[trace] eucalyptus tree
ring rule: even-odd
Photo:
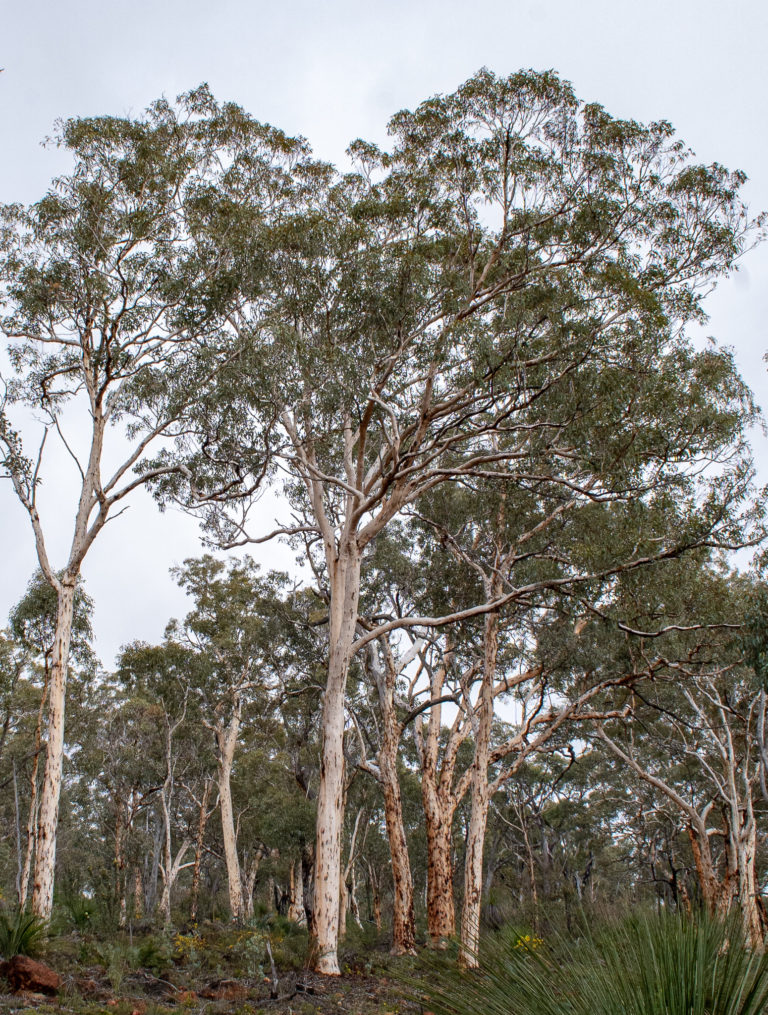
[[[557,676],[573,657],[584,614],[610,602],[612,623],[620,622],[623,605],[614,594],[624,575],[651,565],[660,542],[671,557],[697,542],[697,532],[709,532],[709,523],[691,502],[674,505],[660,483],[649,497],[640,491],[630,500],[606,482],[600,504],[570,505],[567,520],[552,517],[553,504],[536,491],[503,480],[492,483],[464,480],[461,486],[439,488],[419,505],[419,523],[435,534],[421,539],[430,571],[441,553],[451,558],[462,601],[493,604],[507,593],[508,603],[464,623],[461,636],[462,654],[474,659],[474,675],[459,680],[461,707],[471,728],[473,760],[459,785],[469,792],[470,808],[461,917],[462,961],[476,963],[482,899],[485,833],[491,799],[507,780],[514,778],[532,754],[549,749],[563,731],[597,719],[624,716],[626,705],[612,701],[619,690],[659,669],[659,659],[638,671],[632,664],[612,669],[596,666],[575,680]],[[539,637],[550,616],[568,616],[568,636],[556,651],[540,652]],[[501,707],[513,705],[516,718],[493,743],[494,723]],[[739,501],[722,506],[737,533]],[[572,612],[575,599],[582,614]]]
[[[701,317],[701,293],[732,267],[751,228],[738,194],[743,175],[696,164],[667,123],[642,124],[612,118],[598,105],[584,105],[554,73],[523,72],[503,79],[483,70],[451,95],[437,96],[392,118],[390,151],[359,140],[349,149],[357,169],[346,175],[302,157],[286,181],[285,213],[266,235],[243,173],[232,191],[245,223],[229,245],[242,270],[243,306],[230,318],[240,340],[232,372],[221,375],[191,422],[203,436],[182,441],[177,453],[198,476],[184,489],[166,484],[163,493],[208,503],[211,536],[229,544],[283,534],[303,539],[328,603],[329,652],[323,716],[323,763],[318,799],[313,963],[320,972],[337,974],[345,685],[351,656],[394,626],[423,624],[424,618],[399,619],[358,634],[358,605],[364,553],[397,515],[443,482],[502,477],[542,499],[541,520],[556,522],[587,501],[636,496],[676,481],[683,487],[704,460],[723,461],[726,477],[713,500],[708,540],[720,522],[715,501],[745,482],[748,467],[738,449],[742,419],[751,409],[728,356],[714,348],[698,354],[685,340],[685,323]],[[282,475],[295,515],[266,534],[250,529],[247,491]],[[229,513],[210,491],[225,481],[245,495]],[[519,589],[468,609],[488,613],[520,593]],[[244,146],[264,128],[242,115]],[[655,549],[656,557],[678,550],[666,542]]]
[[[42,669],[42,682],[35,730],[32,763],[29,776],[28,806],[24,858],[20,873],[18,896],[20,908],[24,908],[27,902],[30,876],[39,838],[38,816],[39,798],[39,774],[40,756],[43,745],[43,728],[47,705],[57,624],[57,593],[39,570],[32,578],[23,597],[12,610],[9,617],[10,629],[18,641],[26,650],[30,663]],[[82,666],[94,663],[90,643],[93,635],[91,623],[93,603],[82,587],[82,582],[78,582],[75,589],[72,610],[70,640],[70,655]]]
[[[218,108],[204,87],[181,98],[176,107],[160,99],[140,118],[98,117],[63,121],[55,139],[75,163],[37,204],[3,206],[0,230],[0,297],[4,310],[2,329],[14,375],[5,382],[0,417],[0,467],[30,519],[40,570],[57,595],[57,623],[51,660],[48,738],[33,899],[34,912],[48,919],[52,908],[56,828],[61,779],[67,665],[76,585],[86,554],[107,523],[136,489],[169,468],[146,469],[147,454],[175,432],[183,410],[210,372],[212,352],[218,347],[220,314],[229,307],[233,292],[222,247],[210,244],[211,220],[224,229],[235,228],[217,194],[216,179],[237,169],[232,137],[238,113],[230,107]],[[72,460],[76,485],[69,544],[62,567],[50,555],[50,529],[39,497],[52,441]],[[253,144],[248,158],[262,157],[262,181],[289,156],[280,134],[263,132],[259,152]],[[29,407],[42,435],[25,434],[35,426],[16,410]],[[66,489],[56,497],[55,514],[65,518]]]
[[[162,712],[160,704],[103,674],[97,684],[78,707],[69,701],[67,741],[75,771],[70,778],[70,808],[76,813],[81,850],[86,849],[90,832],[89,864],[94,875],[91,885],[80,881],[78,888],[87,887],[114,917],[116,925],[125,926],[129,915],[129,896],[133,895],[133,915],[138,916],[144,909],[136,904],[136,879],[142,865],[146,843],[143,839],[141,821],[155,805],[164,782]],[[104,847],[99,856],[97,832]],[[57,865],[61,871],[63,865],[60,855]]]
[[[231,785],[232,768],[245,714],[252,722],[255,715],[267,724],[273,718],[274,694],[283,670],[287,669],[290,641],[285,636],[290,610],[283,594],[286,576],[274,572],[260,577],[257,565],[249,558],[226,565],[210,556],[188,561],[174,571],[176,579],[193,600],[194,606],[182,622],[171,622],[165,637],[189,647],[196,655],[195,679],[190,673],[190,688],[199,697],[201,723],[215,735],[217,760],[217,782],[231,917],[236,922],[243,920],[251,904],[243,895],[243,879],[238,854]]]
[[[572,651],[568,665],[580,683],[584,667],[605,671],[633,668],[639,677],[624,694],[630,717],[623,724],[603,723],[594,729],[594,744],[605,746],[633,775],[653,789],[659,810],[667,809],[682,819],[689,838],[701,899],[710,910],[725,913],[734,904],[740,907],[747,936],[758,946],[765,936],[764,919],[758,901],[759,808],[761,759],[759,729],[764,720],[764,699],[753,669],[745,664],[741,632],[750,583],[699,553],[682,560],[665,562],[646,572],[643,582],[626,575],[612,605],[582,632],[585,652]],[[613,638],[603,636],[615,609],[621,619],[613,630]],[[590,644],[594,623],[603,628],[597,651]]]
[[[119,655],[116,677],[133,703],[133,709],[139,720],[146,709],[153,718],[155,744],[147,752],[146,761],[152,764],[160,811],[161,849],[158,866],[163,885],[159,908],[166,926],[172,922],[172,895],[181,871],[195,864],[188,857],[194,842],[194,825],[198,810],[186,785],[186,773],[199,770],[198,760],[204,749],[200,737],[194,734],[200,727],[197,702],[192,692],[199,662],[190,648],[171,641],[155,646],[136,641],[124,647]]]

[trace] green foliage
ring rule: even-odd
[[[67,896],[64,903],[67,918],[72,928],[80,933],[86,933],[92,930],[96,906],[94,900],[82,895],[72,895]]]
[[[53,646],[57,615],[57,593],[38,569],[29,581],[25,594],[12,610],[9,616],[10,629],[14,637],[27,648],[44,657],[49,656]],[[70,651],[75,661],[84,664],[93,660],[90,645],[93,635],[91,620],[93,611],[93,601],[83,590],[83,581],[79,580],[76,587],[71,636]]]
[[[768,690],[768,588],[761,584],[754,588],[749,598],[744,620],[744,626],[742,638],[745,660],[753,668],[760,683],[764,688]]]
[[[523,936],[509,928],[485,943],[480,972],[461,973],[443,957],[433,959],[428,965],[430,975],[419,982],[419,995],[437,1015],[759,1015],[768,1001],[768,955],[748,950],[740,926],[735,920],[721,921],[698,914],[694,919],[667,913],[644,915],[602,928],[572,943],[559,938],[550,943]]]
[[[12,911],[0,910],[0,953],[5,959],[9,959],[16,955],[33,955],[39,951],[46,937],[46,926],[38,917],[22,910],[17,909]]]
[[[100,962],[104,967],[113,991],[119,991],[126,973],[137,966],[139,950],[123,941],[115,940],[98,945],[97,955]]]
[[[137,955],[139,965],[158,975],[167,970],[172,964],[174,956],[174,946],[172,941],[164,936],[150,936],[144,940],[138,948]]]

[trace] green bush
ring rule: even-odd
[[[46,937],[46,926],[39,918],[22,910],[11,910],[13,911],[0,910],[0,953],[5,959],[9,959],[16,955],[25,955],[30,956],[38,952]]]
[[[446,956],[433,956],[416,986],[419,998],[437,1015],[760,1015],[768,1002],[768,954],[747,949],[741,926],[735,920],[719,921],[700,914],[693,918],[666,913],[628,918],[570,943],[563,938],[545,941],[507,929],[483,942],[480,970],[461,973]]]
[[[171,967],[173,963],[174,951],[173,942],[165,936],[149,936],[138,946],[138,962],[141,967],[149,970],[156,975],[160,975]]]
[[[96,906],[94,900],[81,895],[72,895],[65,898],[64,905],[67,917],[72,929],[82,934],[92,931],[94,923],[94,916],[96,912]]]
[[[113,990],[117,993],[120,989],[127,972],[136,967],[138,960],[137,949],[122,941],[112,941],[100,944],[96,950],[99,961],[104,967],[108,979]]]

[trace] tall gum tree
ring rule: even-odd
[[[25,595],[9,614],[10,630],[36,661],[42,670],[42,686],[34,738],[34,754],[29,779],[28,813],[26,831],[26,843],[18,890],[19,908],[26,908],[30,879],[38,835],[38,811],[39,765],[51,672],[51,661],[55,642],[57,622],[57,594],[39,570],[29,582]],[[92,637],[91,618],[93,603],[79,586],[75,593],[71,626],[71,653],[82,665],[93,661],[90,643]]]
[[[108,117],[69,120],[60,124],[56,141],[75,161],[72,172],[56,180],[47,195],[31,207],[5,206],[0,210],[0,279],[4,334],[14,376],[6,380],[0,414],[0,467],[30,519],[40,569],[57,596],[57,622],[51,656],[47,745],[32,903],[36,915],[51,917],[63,748],[67,666],[76,586],[87,553],[107,523],[137,487],[165,473],[168,467],[147,468],[147,454],[175,433],[181,414],[208,374],[219,334],[218,324],[233,295],[223,247],[210,244],[212,221],[220,237],[234,228],[215,183],[224,174],[237,175],[238,155],[232,144],[234,109],[217,107],[204,87],[181,98],[176,108],[161,99],[137,120]],[[38,497],[48,464],[46,454],[53,442],[72,460],[77,489],[64,565],[57,566],[49,556],[50,530]],[[263,184],[287,152],[282,135],[265,133],[249,148],[250,199],[256,202],[254,159],[259,159]],[[42,422],[42,438],[32,452],[14,416],[16,405],[29,406]],[[263,190],[266,205],[274,199]]]
[[[611,118],[599,105],[584,105],[554,73],[522,72],[503,79],[483,70],[453,94],[435,97],[390,121],[391,151],[358,140],[349,150],[358,168],[346,175],[303,156],[286,176],[280,214],[266,233],[253,213],[244,172],[231,193],[243,221],[229,248],[241,266],[244,303],[229,321],[239,340],[232,370],[221,373],[189,423],[202,437],[182,440],[176,454],[198,477],[184,488],[160,484],[162,494],[208,503],[211,536],[228,545],[281,535],[304,536],[328,601],[328,655],[322,719],[323,748],[318,799],[312,965],[322,973],[337,975],[346,681],[350,659],[389,626],[357,634],[361,573],[365,552],[398,514],[443,482],[480,476],[543,485],[569,502],[598,499],[613,462],[632,451],[635,488],[724,453],[745,403],[728,359],[715,351],[697,356],[684,337],[684,324],[701,316],[700,294],[731,268],[743,247],[751,222],[737,195],[744,176],[696,164],[665,121],[648,125]],[[249,527],[247,492],[268,478],[282,477],[295,514],[265,534]],[[230,512],[210,490],[228,484],[245,495]],[[264,128],[242,115],[243,148]],[[700,408],[709,399],[714,411],[705,428]],[[473,608],[486,613],[505,599]]]
[[[244,720],[258,709],[265,719],[270,715],[269,692],[274,692],[279,674],[286,667],[277,616],[289,614],[278,595],[285,576],[277,574],[261,577],[255,564],[249,558],[228,567],[208,555],[196,560],[189,560],[173,572],[179,583],[193,599],[194,608],[183,621],[169,625],[167,635],[189,646],[195,654],[197,679],[192,681],[192,690],[199,698],[202,724],[215,735],[217,760],[217,783],[231,916],[234,922],[244,921],[251,906],[252,889],[244,895],[244,880],[238,853],[232,791],[232,770]]]

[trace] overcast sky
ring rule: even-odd
[[[522,67],[553,68],[572,81],[580,98],[601,103],[615,116],[670,120],[702,161],[716,161],[748,172],[747,198],[754,211],[768,208],[768,61],[768,4],[763,0],[548,0],[486,0],[478,6],[459,0],[391,0],[374,4],[359,0],[283,0],[282,4],[257,0],[133,0],[128,4],[105,0],[27,0],[26,5],[3,0],[0,67],[0,201],[34,202],[64,165],[61,154],[40,146],[57,118],[80,115],[139,113],[154,97],[177,94],[207,80],[217,98],[237,101],[255,116],[308,139],[319,156],[339,162],[353,137],[384,141],[387,118],[437,92],[451,90],[483,65],[503,75]],[[127,513],[104,530],[83,567],[88,589],[96,602],[97,650],[108,665],[120,645],[135,638],[159,640],[168,617],[183,614],[186,604],[167,573],[170,566],[200,552],[195,522],[174,511],[161,516],[147,498],[138,498]],[[768,246],[748,254],[741,270],[710,298],[707,332],[735,348],[738,361],[761,405],[768,407],[768,378],[762,357],[768,346]],[[21,594],[36,563],[28,524],[7,485],[0,485],[0,623]],[[70,507],[57,502],[53,492],[66,466],[51,461],[45,505],[59,565]],[[277,547],[259,557],[271,566],[291,560]],[[758,463],[766,459],[768,443],[756,438]],[[268,521],[276,506],[264,504]]]

